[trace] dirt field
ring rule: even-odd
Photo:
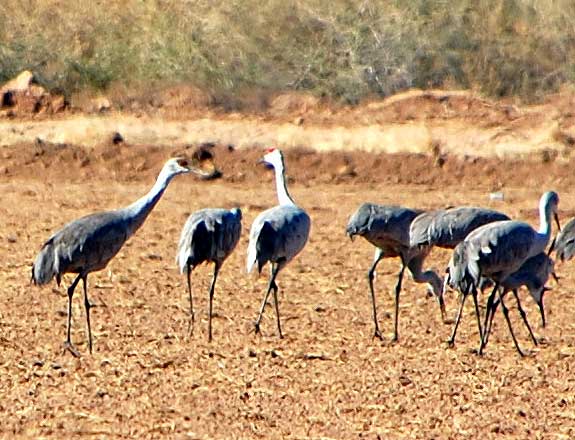
[[[125,437],[130,438],[513,438],[566,439],[575,437],[575,271],[569,262],[556,268],[562,282],[545,297],[549,327],[541,328],[536,307],[529,298],[523,301],[541,345],[534,349],[511,299],[507,300],[520,342],[529,355],[522,360],[516,353],[500,312],[495,320],[494,333],[484,357],[477,357],[478,335],[469,300],[455,349],[444,344],[452,328],[441,323],[438,306],[425,293],[425,287],[405,280],[400,313],[400,343],[391,344],[393,299],[391,294],[400,261],[382,261],[376,282],[380,322],[386,341],[374,340],[366,275],[374,249],[363,240],[349,241],[343,233],[349,215],[364,201],[427,208],[464,204],[491,206],[536,224],[538,198],[543,189],[559,190],[562,221],[575,214],[571,162],[500,162],[494,159],[447,161],[441,168],[434,157],[359,153],[319,154],[297,148],[286,153],[293,196],[313,217],[309,245],[278,278],[285,340],[277,339],[273,308],[267,307],[260,336],[253,335],[252,326],[267,280],[244,274],[248,227],[260,211],[276,203],[272,175],[254,165],[260,151],[216,148],[216,163],[225,176],[217,181],[200,181],[189,175],[176,178],[146,223],[104,271],[90,275],[95,353],[88,355],[81,295],[75,296],[73,338],[83,356],[77,359],[62,352],[66,317],[66,290],[52,284],[42,289],[29,285],[31,262],[45,239],[68,221],[93,211],[124,206],[147,192],[166,158],[183,149],[105,145],[94,149],[46,144],[21,144],[2,148],[0,226],[2,265],[0,276],[0,433],[5,438]],[[174,260],[179,233],[189,212],[206,206],[242,207],[245,226],[239,246],[222,269],[215,296],[214,341],[208,345],[206,310],[211,267],[200,267],[193,276],[197,320],[193,337],[187,338],[188,302],[184,277],[179,275]],[[427,264],[442,273],[450,254],[436,249]],[[492,203],[488,192],[502,190],[506,200]],[[455,314],[456,296],[448,293],[448,312]]]

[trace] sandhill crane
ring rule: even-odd
[[[368,280],[372,303],[373,317],[375,328],[373,336],[383,340],[378,324],[373,280],[375,275],[377,265],[382,258],[401,257],[401,267],[395,289],[394,341],[398,341],[398,327],[399,299],[404,271],[406,266],[410,271],[416,283],[428,283],[439,302],[442,318],[445,321],[441,278],[431,270],[423,272],[422,267],[429,250],[425,248],[414,248],[409,246],[409,230],[411,222],[422,212],[398,206],[389,206],[364,203],[358,209],[350,218],[346,229],[347,233],[352,240],[355,235],[361,236],[376,247],[375,253],[372,265],[368,272]]]
[[[270,291],[273,293],[279,337],[283,338],[281,327],[277,294],[278,288],[275,280],[280,270],[296,256],[304,247],[308,239],[311,221],[307,213],[296,205],[287,190],[284,171],[284,160],[281,151],[271,147],[260,161],[274,168],[275,172],[276,188],[279,205],[266,210],[258,215],[251,226],[247,256],[247,270],[249,274],[256,264],[259,273],[268,261],[271,266],[271,274],[267,290],[261,305],[257,319],[254,324],[256,334],[260,331],[260,324]]]
[[[531,296],[539,307],[543,328],[546,324],[543,299],[544,293],[550,289],[544,285],[548,280],[550,275],[553,275],[554,263],[547,253],[542,252],[528,259],[517,271],[510,275],[501,283],[501,287],[504,289],[500,296],[505,296],[508,292],[512,291],[516,300],[519,312],[529,332],[534,344],[537,345],[538,343],[527,320],[526,314],[522,307],[518,294],[518,289],[523,286],[526,286]],[[499,303],[499,298],[496,298],[492,307],[492,311],[489,315],[489,322],[486,322],[484,328],[484,339],[485,345],[487,344],[495,312]]]
[[[427,246],[431,247],[435,246],[445,248],[452,249],[465,239],[468,234],[479,227],[496,221],[509,220],[508,216],[500,212],[494,210],[478,207],[455,207],[446,209],[423,212],[411,222],[409,234],[410,240],[410,246],[415,247]]]
[[[460,320],[465,300],[470,290],[474,299],[481,343],[478,354],[482,353],[485,343],[481,325],[477,300],[477,282],[482,277],[490,278],[496,284],[488,299],[486,310],[486,323],[493,312],[493,305],[495,296],[499,291],[499,299],[507,322],[516,347],[519,353],[523,354],[515,338],[508,315],[508,310],[503,300],[503,296],[498,287],[511,275],[517,271],[528,259],[544,251],[549,241],[551,233],[551,218],[553,214],[559,228],[557,213],[559,198],[557,194],[551,191],[542,195],[539,205],[540,219],[540,228],[536,232],[529,224],[518,221],[501,221],[487,224],[477,229],[467,236],[455,249],[449,264],[447,280],[453,287],[457,287],[463,294],[452,335],[449,342],[452,346]]]
[[[190,316],[189,333],[193,331],[194,316],[191,286],[191,273],[196,266],[206,262],[214,262],[213,276],[209,293],[208,326],[208,340],[212,341],[212,307],[215,285],[219,271],[225,260],[232,252],[240,239],[242,214],[240,209],[236,208],[230,210],[209,208],[197,211],[191,214],[187,220],[182,230],[176,259],[180,269],[180,274],[186,271],[190,306]]]
[[[108,263],[119,251],[128,238],[138,230],[161,197],[172,178],[179,174],[187,173],[191,171],[203,175],[201,171],[193,169],[185,158],[172,158],[165,163],[154,185],[147,194],[130,205],[118,210],[94,213],[71,222],[55,233],[44,243],[33,264],[32,271],[32,281],[37,285],[45,285],[55,277],[59,287],[63,273],[78,274],[68,289],[67,336],[65,346],[73,355],[78,356],[78,352],[71,341],[72,298],[76,287],[81,279],[83,283],[89,349],[92,353],[92,339],[90,321],[90,305],[87,292],[87,278],[90,273],[104,269]]]
[[[558,235],[552,247],[553,247],[556,252],[556,255],[559,260],[564,261],[572,259],[575,254],[575,217],[567,223]]]
[[[449,249],[454,249],[470,233],[479,227],[492,222],[506,220],[510,219],[507,215],[498,211],[480,207],[472,207],[462,206],[424,212],[415,218],[411,224],[410,229],[410,246],[419,248],[426,247],[430,248],[437,247]],[[489,285],[488,280],[483,278],[480,285],[482,290]],[[442,292],[445,296],[445,285]]]

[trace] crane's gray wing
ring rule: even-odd
[[[248,253],[247,268],[249,273],[257,262],[259,272],[264,264],[269,261],[283,265],[295,257],[304,247],[309,236],[311,221],[306,212],[296,206],[280,205],[264,211],[254,220],[250,233],[250,241],[248,247]]]
[[[555,244],[556,255],[561,261],[570,260],[575,254],[575,217],[566,224],[557,237]]]
[[[218,247],[217,245],[218,258],[223,260],[229,256],[235,248],[239,241],[241,234],[241,210],[237,208],[230,210],[223,210],[220,217],[215,221],[215,227],[221,231],[216,235],[218,239]]]
[[[351,236],[358,235],[362,236],[375,246],[382,248],[389,247],[409,247],[409,227],[414,218],[423,211],[396,206],[378,205],[370,203],[365,203],[359,207],[357,211],[351,216],[346,229],[347,234]]]
[[[122,215],[115,211],[92,214],[76,220],[66,225],[52,236],[45,244],[35,260],[33,271],[33,278],[40,284],[47,282],[55,275],[59,278],[61,274],[66,273],[92,272],[103,269],[107,264],[119,251],[127,239],[129,233]]]
[[[181,272],[183,272],[189,263],[192,267],[207,261],[216,261],[223,262],[231,253],[239,241],[241,230],[241,211],[238,209],[230,210],[212,208],[196,211],[189,216],[182,230],[178,246],[177,261]]]
[[[500,221],[485,225],[473,231],[465,240],[467,249],[468,269],[473,278],[478,280],[480,276],[485,276],[501,282],[502,278],[518,270],[521,265],[529,258],[532,246],[536,238],[536,233],[530,225],[517,221]]]
[[[447,248],[453,248],[478,227],[497,221],[509,220],[508,216],[500,212],[479,207],[457,207],[444,210],[433,211],[419,215],[412,223],[410,229],[410,245],[415,247],[424,246],[435,246]]]

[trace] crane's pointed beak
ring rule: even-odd
[[[554,218],[559,232],[561,231],[561,227],[558,214],[556,213],[554,213]]]

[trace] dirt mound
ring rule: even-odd
[[[29,71],[24,71],[15,78],[7,82],[0,89],[0,117],[4,115],[11,117],[24,117],[37,114],[53,114],[62,112],[66,109],[67,104],[63,96],[59,95],[54,95],[45,90],[42,86],[38,85],[33,74]]]
[[[320,103],[320,99],[312,95],[300,92],[298,93],[294,92],[292,93],[285,93],[278,95],[271,100],[269,108],[269,113],[273,116],[279,117],[292,115],[295,114],[303,114],[317,109]]]

